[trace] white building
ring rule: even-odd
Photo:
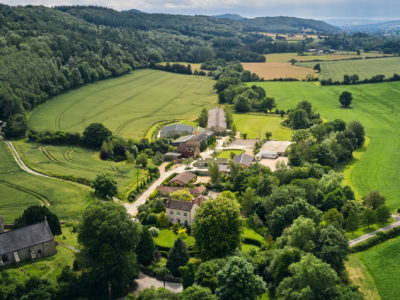
[[[187,202],[185,201],[181,201],[170,199],[166,206],[166,214],[170,222],[174,224],[179,223],[185,226],[191,226],[194,220],[195,214],[196,209],[200,206],[203,199],[202,197],[199,197]]]
[[[275,159],[279,156],[277,152],[273,151],[269,151],[265,150],[263,151],[261,151],[255,155],[256,160],[258,160],[258,161],[264,158],[271,159]]]

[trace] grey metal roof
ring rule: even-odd
[[[226,130],[227,127],[225,113],[223,109],[221,108],[217,108],[209,110],[208,119],[207,128],[212,128],[222,130]]]
[[[193,131],[193,126],[182,124],[171,124],[173,125],[169,125],[162,127],[161,131],[161,135],[166,134],[172,132],[185,132],[192,133]]]
[[[233,157],[233,161],[238,164],[242,164],[248,166],[253,162],[254,158],[251,156],[245,153],[243,153],[238,155],[237,155]]]
[[[190,139],[191,140],[199,141],[200,143],[207,140],[210,136],[214,135],[213,131],[206,130],[202,131],[202,132],[192,136]]]
[[[45,221],[3,233],[0,233],[0,255],[1,255],[22,249],[53,240],[54,238],[48,223],[46,219]]]
[[[166,208],[177,210],[187,211],[191,211],[191,210],[193,206],[193,202],[191,200],[190,202],[174,200],[170,199],[172,200],[169,200],[166,206]]]

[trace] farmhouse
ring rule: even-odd
[[[224,110],[221,108],[210,109],[208,116],[208,120],[207,127],[209,129],[215,133],[220,135],[226,132],[227,128],[227,126],[225,114]]]
[[[240,154],[233,157],[233,161],[238,164],[245,168],[249,167],[252,162],[253,162],[254,158],[251,156],[245,153]]]
[[[195,216],[195,212],[197,208],[201,205],[202,201],[204,201],[202,197],[198,197],[189,202],[183,201],[173,200],[169,200],[166,206],[166,214],[170,222],[174,224],[179,223],[185,226],[191,226]]]
[[[185,143],[179,145],[177,151],[179,153],[181,153],[184,158],[189,158],[198,156],[200,152],[200,143],[197,141],[189,141]]]
[[[158,186],[157,188],[159,192],[160,196],[169,196],[170,193],[184,189],[184,187],[176,187],[162,186]],[[197,187],[189,188],[188,190],[193,196],[197,196],[205,194],[206,188],[204,185],[201,185]]]
[[[193,127],[189,125],[181,124],[173,124],[171,125],[163,126],[160,132],[160,137],[173,137],[191,134],[193,131]]]
[[[46,219],[45,221],[14,230],[0,233],[0,267],[16,263],[30,259],[34,260],[38,258],[50,256],[56,254],[56,249],[53,235]],[[3,228],[2,224],[1,228]]]
[[[196,175],[190,172],[184,172],[177,175],[172,179],[168,182],[171,184],[179,185],[180,186],[184,186],[192,181],[196,178]]]

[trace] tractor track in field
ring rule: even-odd
[[[9,187],[25,193],[28,194],[29,194],[39,200],[43,205],[48,207],[50,204],[51,203],[48,198],[44,195],[32,190],[26,188],[22,186],[11,183],[0,179],[0,183]]]

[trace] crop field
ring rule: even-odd
[[[183,75],[153,70],[137,70],[127,75],[117,78],[97,82],[68,92],[58,96],[39,106],[31,115],[28,121],[28,126],[39,131],[46,130],[61,130],[71,132],[82,132],[86,126],[93,122],[101,122],[112,131],[114,135],[129,138],[139,139],[144,137],[148,129],[158,122],[171,119],[180,119],[189,120],[196,119],[203,107],[208,108],[217,103],[217,97],[213,90],[213,81],[208,77]]]
[[[87,204],[92,198],[89,188],[85,189],[75,184],[61,181],[56,179],[44,178],[28,174],[20,169],[14,160],[7,145],[2,141],[0,141],[0,213],[3,216],[5,223],[12,223],[16,217],[22,214],[23,210],[29,206],[38,204],[49,205],[49,209],[56,213],[61,220],[78,220],[83,210]]]
[[[400,74],[400,57],[391,57],[387,58],[367,59],[360,60],[332,61],[318,62],[321,67],[321,72],[318,78],[326,80],[330,78],[334,81],[343,81],[343,76],[347,74],[348,75],[357,74],[361,80],[362,79],[370,78],[375,75],[383,74],[387,77],[391,77],[394,73]],[[312,68],[317,62],[308,62],[306,63],[299,63],[298,66],[310,67]]]
[[[111,174],[118,184],[119,192],[118,198],[125,199],[132,186],[136,187],[137,177],[138,173],[140,182],[144,175],[143,170],[139,170],[132,165],[125,162],[118,162],[100,160],[98,152],[80,147],[66,146],[40,145],[40,144],[19,141],[14,143],[25,163],[35,170],[42,173],[57,176],[71,176],[83,178],[90,180],[94,180],[97,174],[106,173]]]
[[[390,240],[359,253],[351,255],[350,260],[355,260],[357,264],[362,264],[368,272],[364,275],[367,281],[369,276],[372,276],[374,282],[377,290],[382,300],[399,299],[400,295],[400,292],[398,288],[398,284],[400,280],[400,272],[397,267],[400,260],[400,237]]]
[[[318,73],[311,68],[306,67],[302,66],[292,65],[288,62],[267,62],[261,63],[242,63],[244,69],[256,74],[265,80],[270,80],[278,78],[295,78],[300,80],[304,79],[308,76],[318,77]]]
[[[400,129],[400,82],[346,86],[320,86],[318,82],[264,82],[255,84],[264,87],[268,94],[274,97],[279,109],[288,109],[295,106],[299,101],[308,100],[313,104],[313,108],[320,113],[322,117],[329,121],[339,118],[347,121],[358,120],[364,125],[367,135],[370,139],[368,146],[356,159],[356,164],[345,173],[347,182],[357,191],[357,195],[362,196],[373,190],[378,190],[386,197],[388,206],[393,210],[400,207],[400,191],[399,187],[400,159],[398,152],[400,148],[400,137],[398,133]],[[354,98],[351,109],[344,109],[339,106],[338,97],[345,90],[351,92]],[[238,131],[242,122],[235,121]],[[272,138],[276,137],[273,133]]]
[[[354,52],[337,52],[333,54],[317,54],[305,53],[305,55],[300,56],[295,53],[275,53],[266,55],[267,62],[289,62],[292,58],[300,62],[319,60],[327,61],[334,60],[343,60],[362,57],[362,58],[369,57],[377,57],[390,56],[392,55],[387,55],[375,52],[363,53],[358,55]]]
[[[267,115],[245,114],[233,114],[234,123],[237,129],[241,133],[247,133],[247,139],[253,139],[261,137],[261,139],[265,138],[265,133],[268,131],[272,133],[271,139],[278,140],[287,141],[291,141],[292,131],[289,129],[282,126],[281,127],[281,123],[284,119],[279,116],[272,115],[266,116]]]

